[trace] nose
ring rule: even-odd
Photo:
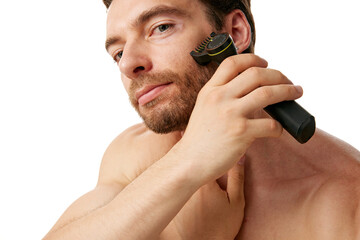
[[[140,75],[145,73],[151,70],[152,66],[151,58],[146,50],[146,48],[140,46],[140,44],[135,44],[127,43],[125,48],[124,48],[122,56],[119,63],[119,67],[122,74],[124,74],[127,78],[134,79]]]

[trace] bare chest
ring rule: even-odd
[[[317,188],[316,184],[309,184],[305,181],[300,182],[295,182],[286,186],[274,187],[265,191],[265,193],[261,191],[247,191],[246,204],[243,223],[240,231],[236,239],[247,240],[258,240],[262,239],[273,240],[286,240],[290,239],[294,240],[301,239],[312,239],[311,234],[313,228],[309,224],[309,216],[312,216],[311,204]]]
[[[265,239],[269,240],[308,239],[309,234],[306,222],[306,211],[299,205],[286,204],[282,205],[278,204],[264,203],[260,205],[253,204],[245,209],[245,215],[241,229],[236,239],[247,240],[259,240]]]

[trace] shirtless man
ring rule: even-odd
[[[227,58],[218,68],[211,64],[205,67],[197,65],[188,53],[213,31],[231,33],[239,52],[252,51],[255,39],[255,31],[248,0],[237,8],[226,6],[227,2],[235,3],[239,1],[181,0],[114,0],[105,2],[108,8],[107,35],[106,47],[109,53],[117,62],[122,75],[122,80],[133,105],[146,123],[131,127],[116,138],[104,154],[97,186],[72,204],[65,212],[44,239],[109,239],[196,239],[286,240],[323,239],[360,239],[360,180],[359,151],[318,129],[310,142],[302,145],[297,142],[274,120],[268,117],[262,110],[265,106],[286,100],[294,100],[302,95],[302,87],[295,86],[279,71],[267,68],[267,62],[254,54],[243,54]],[[220,5],[212,9],[210,2]],[[222,14],[220,6],[229,11]]]

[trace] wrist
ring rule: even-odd
[[[157,168],[157,171],[162,171],[166,172],[166,176],[172,179],[173,188],[174,187],[180,190],[181,189],[188,191],[191,195],[199,189],[202,185],[200,177],[197,173],[195,164],[191,161],[190,156],[186,156],[186,152],[182,151],[175,146],[165,155],[165,156],[151,166],[151,168]]]
[[[178,182],[182,183],[186,183],[189,187],[195,191],[208,182],[212,180],[210,174],[207,174],[206,169],[202,162],[203,157],[194,153],[199,152],[189,147],[188,147],[181,143],[181,139],[166,155],[163,160],[168,164],[175,168],[176,173],[178,180]]]

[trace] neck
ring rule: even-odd
[[[246,160],[245,164],[247,176],[246,178],[252,182],[262,183],[263,182],[273,182],[286,181],[305,178],[319,174],[338,176],[345,174],[349,175],[360,174],[352,172],[359,167],[360,153],[356,149],[344,142],[318,129],[317,129],[313,137],[306,144],[301,144],[294,140],[291,135],[284,131],[281,137],[277,138],[257,139],[248,150],[246,154]]]
[[[309,164],[311,156],[305,151],[306,146],[299,143],[295,140],[285,131],[280,138],[273,138],[259,139],[254,142],[248,150],[246,154],[246,171],[253,181],[268,182],[280,181],[297,179],[307,177],[316,174],[317,170],[312,164]],[[306,144],[311,144],[310,142]]]

